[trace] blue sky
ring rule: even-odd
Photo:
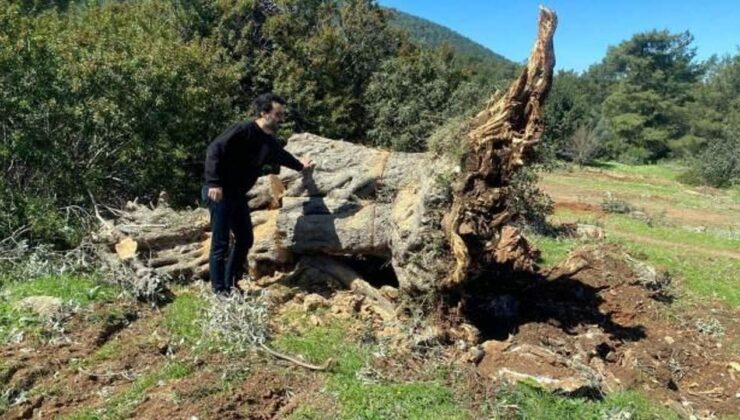
[[[740,0],[707,0],[701,1],[679,0],[554,0],[545,2],[526,0],[469,0],[461,1],[439,0],[378,0],[379,4],[413,14],[446,26],[514,61],[523,61],[528,55],[536,33],[536,22],[538,6],[542,4],[555,10],[559,18],[559,25],[555,37],[555,50],[558,69],[571,69],[582,71],[603,58],[608,47],[630,38],[634,33],[655,29],[667,29],[672,32],[690,31],[694,36],[698,59],[705,59],[714,54],[722,55],[735,53],[740,45]]]

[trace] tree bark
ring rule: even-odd
[[[503,96],[494,101],[474,118],[468,137],[468,149],[463,160],[461,175],[455,184],[453,193],[454,199],[451,210],[444,219],[444,227],[455,258],[455,266],[449,278],[449,284],[454,285],[476,277],[495,264],[510,264],[516,269],[531,269],[533,265],[533,253],[516,228],[510,225],[513,216],[505,205],[513,175],[532,158],[532,149],[540,140],[543,131],[542,108],[551,86],[555,61],[553,46],[553,37],[557,22],[555,14],[548,9],[540,8],[538,36],[526,68]]]
[[[513,175],[532,158],[532,147],[539,141],[543,130],[541,107],[549,91],[552,80],[554,59],[552,39],[556,24],[555,13],[543,8],[540,12],[538,37],[526,68],[503,95],[494,95],[484,110],[474,117],[464,139],[466,150],[459,165],[431,154],[416,154],[385,151],[305,133],[292,136],[285,148],[296,156],[312,158],[316,163],[315,169],[298,173],[284,168],[279,175],[264,176],[249,194],[256,242],[250,252],[250,271],[257,276],[291,269],[301,256],[374,258],[392,264],[401,289],[409,293],[450,289],[480,278],[482,273],[497,267],[505,266],[520,270],[533,268],[533,251],[512,223],[514,216],[505,206]],[[108,253],[125,250],[123,257],[140,260],[160,274],[185,279],[207,275],[207,257],[209,246],[207,212],[203,209],[176,211],[163,204],[153,208],[131,203],[124,217],[100,236]],[[138,245],[131,257],[131,240]]]

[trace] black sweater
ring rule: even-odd
[[[275,137],[263,131],[254,121],[235,123],[212,141],[207,148],[205,167],[205,183],[211,187],[221,187],[225,190],[240,193],[245,193],[255,184],[264,164],[278,164],[300,172],[304,166],[291,154],[283,149]]]

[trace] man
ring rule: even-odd
[[[300,161],[281,147],[275,135],[283,119],[285,100],[271,92],[259,96],[255,101],[256,120],[236,123],[213,140],[207,148],[205,167],[205,184],[202,191],[203,197],[209,207],[212,233],[209,263],[210,278],[214,292],[218,294],[229,294],[233,288],[239,290],[238,281],[242,275],[248,251],[253,243],[252,225],[246,194],[255,184],[264,164],[278,164],[300,172],[313,166],[313,162],[305,159]],[[235,240],[227,261],[226,256],[229,246],[230,230],[234,235]]]

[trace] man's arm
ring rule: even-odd
[[[210,187],[222,187],[221,170],[223,154],[223,142],[219,141],[214,141],[209,144],[206,152],[205,171],[205,182]]]
[[[289,152],[282,147],[275,139],[271,139],[270,143],[272,159],[273,162],[297,171],[301,171],[314,166],[312,161],[308,160],[301,161],[299,160]]]
[[[217,202],[221,200],[223,193],[224,174],[223,169],[225,162],[226,149],[229,141],[241,132],[244,127],[238,123],[230,127],[210,143],[207,149],[205,167],[205,181],[208,187],[208,197],[212,200]]]
[[[221,177],[222,171],[221,171],[223,160],[223,142],[217,141],[213,141],[208,147],[206,152],[205,173],[205,181],[208,187],[208,191],[207,195],[209,199],[215,202],[220,202],[223,196],[222,181]]]

